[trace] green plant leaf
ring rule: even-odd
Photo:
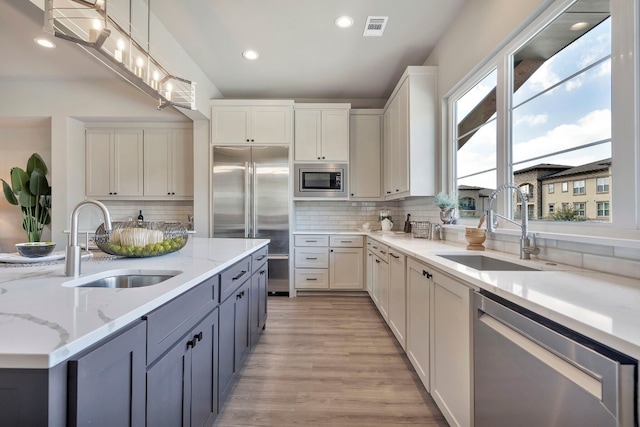
[[[10,173],[11,179],[12,188],[15,194],[21,192],[24,188],[28,188],[29,175],[25,171],[18,167],[12,168]]]
[[[19,202],[22,207],[30,208],[35,207],[35,206],[37,202],[37,197],[33,195],[27,190],[24,190],[19,193],[18,198]]]
[[[30,176],[35,170],[40,170],[43,175],[47,175],[48,171],[47,167],[44,161],[40,155],[34,152],[28,160],[27,165],[27,172]]]
[[[35,169],[31,174],[29,182],[29,189],[31,194],[36,196],[47,195],[50,190],[47,178],[39,169]]]
[[[4,195],[8,202],[13,205],[18,205],[18,201],[16,197],[8,183],[3,179],[2,179]]]

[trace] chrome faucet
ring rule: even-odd
[[[530,259],[531,254],[537,255],[540,249],[536,247],[536,238],[534,233],[529,234],[528,227],[528,211],[527,207],[528,197],[516,184],[508,183],[497,188],[491,195],[489,199],[489,204],[487,212],[487,232],[494,232],[497,225],[497,221],[494,222],[494,216],[496,216],[521,227],[520,248],[520,259]],[[496,198],[497,194],[506,189],[511,189],[515,191],[520,195],[522,202],[522,207],[521,212],[522,222],[520,224],[493,211],[492,208],[493,202]]]
[[[71,229],[69,239],[69,245],[66,250],[66,268],[65,272],[66,276],[78,277],[81,272],[80,264],[81,258],[81,249],[78,243],[78,221],[80,209],[88,204],[92,204],[98,206],[102,211],[104,218],[104,225],[105,231],[110,232],[112,229],[111,219],[110,214],[106,206],[101,202],[89,199],[81,202],[74,208],[71,218]]]

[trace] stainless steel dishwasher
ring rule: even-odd
[[[532,312],[488,292],[474,293],[473,339],[474,357],[474,427],[548,427],[552,426],[572,427],[638,426],[637,411],[637,361]]]

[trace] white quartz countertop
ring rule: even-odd
[[[490,250],[480,252],[467,250],[465,245],[450,242],[413,238],[411,234],[397,233],[365,232],[361,230],[348,231],[303,231],[294,234],[338,234],[367,235],[409,256],[429,264],[442,272],[461,280],[476,290],[484,289],[574,330],[640,360],[640,280],[539,260],[520,260],[518,256]],[[454,253],[481,254],[537,268],[540,271],[480,271],[446,259],[437,255]]]
[[[64,276],[65,264],[24,266],[0,266],[0,368],[46,368],[54,366],[179,295],[217,273],[232,265],[254,251],[268,244],[270,240],[260,239],[224,239],[190,238],[186,246],[177,252],[153,258],[117,258],[96,256],[89,260],[82,260],[82,278],[109,270],[174,270],[182,273],[156,285],[129,289],[67,287],[62,285],[74,279]]]

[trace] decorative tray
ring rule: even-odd
[[[99,249],[108,254],[129,257],[151,257],[163,255],[178,251],[186,245],[188,238],[188,233],[186,227],[179,223],[171,223],[146,221],[142,222],[128,221],[112,223],[112,232],[106,232],[102,223],[96,230],[94,240]]]

